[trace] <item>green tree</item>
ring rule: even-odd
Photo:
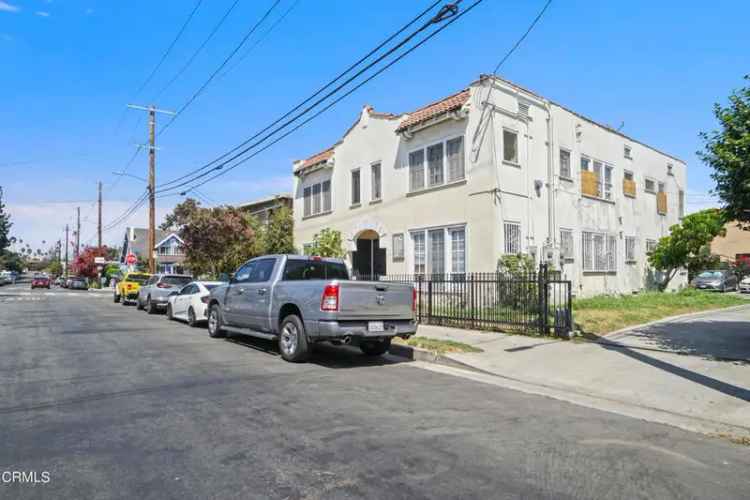
[[[665,237],[661,238],[649,257],[649,263],[657,270],[663,273],[663,277],[657,285],[662,292],[668,285],[679,269],[698,265],[705,260],[705,249],[716,236],[724,234],[725,217],[721,211],[716,209],[707,209],[684,217],[680,224],[673,225],[670,229],[670,235]]]
[[[295,253],[293,234],[293,228],[294,224],[291,210],[288,207],[284,206],[279,209],[274,211],[271,216],[268,225],[262,231],[261,235],[263,253],[268,254],[291,254]]]
[[[12,225],[9,214],[5,213],[5,206],[3,200],[3,190],[0,185],[0,256],[10,245],[11,241],[9,236],[9,232]]]
[[[4,253],[0,253],[0,270],[6,270],[15,271],[19,273],[23,271],[26,266],[24,259],[21,255],[15,252],[8,251]]]
[[[729,97],[729,103],[726,107],[716,102],[713,111],[720,128],[709,133],[703,131],[700,135],[704,143],[704,150],[697,153],[701,159],[713,169],[712,177],[716,183],[715,192],[721,200],[728,220],[736,220],[745,228],[750,229],[750,171],[750,87],[745,87],[732,93]],[[744,79],[750,81],[750,75],[746,75]]]
[[[57,276],[61,275],[63,271],[63,267],[61,263],[59,261],[55,260],[54,259],[46,268],[46,272],[48,273],[52,276]]]
[[[329,228],[325,228],[319,233],[315,234],[311,245],[310,252],[313,255],[324,257],[341,258],[345,258],[346,252],[343,247],[341,232]]]

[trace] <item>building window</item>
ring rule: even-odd
[[[603,233],[583,231],[582,234],[582,250],[583,272],[616,272],[616,249],[616,237],[612,235],[607,235]]]
[[[304,187],[304,209],[303,213],[306,218],[312,214],[312,207],[311,203],[312,201],[311,197],[312,187]]]
[[[428,263],[430,268],[430,274],[445,274],[445,236],[443,228],[437,230],[432,230],[428,232],[430,244]]]
[[[399,260],[399,261],[404,259],[404,237],[403,233],[397,233],[392,236],[392,248],[393,260]]]
[[[451,268],[453,273],[461,274],[465,273],[465,229],[454,229],[450,231],[451,239]]]
[[[653,239],[647,239],[646,242],[646,254],[649,255],[653,252],[656,247],[657,243],[657,241]]]
[[[560,149],[559,154],[559,174],[561,178],[567,179],[571,179],[571,164],[570,166],[571,154],[569,150]]]
[[[613,167],[609,165],[605,165],[604,170],[603,191],[604,195],[604,199],[611,201],[613,199],[612,186]]]
[[[323,212],[331,212],[331,184],[330,180],[326,180],[322,184]]]
[[[424,232],[416,232],[411,234],[412,238],[414,251],[414,274],[424,274],[426,269],[425,234]]]
[[[625,239],[625,262],[632,263],[636,262],[636,238],[628,235]]]
[[[514,131],[503,129],[503,161],[518,165],[518,134]]]
[[[629,171],[625,170],[627,171],[624,171],[624,179],[628,181],[634,181],[634,176],[633,172]]]
[[[571,261],[574,260],[574,252],[573,231],[569,229],[560,229],[560,254],[561,258],[567,261]]]
[[[313,213],[321,213],[321,184],[313,184],[312,188],[313,204],[312,202],[313,209]]]
[[[679,190],[678,197],[678,210],[679,218],[683,218],[684,216],[685,204],[685,193],[683,190]]]
[[[521,253],[521,227],[519,223],[513,222],[504,222],[504,254],[517,254]]]
[[[658,182],[658,187],[657,189],[658,193],[662,193],[665,192],[665,183],[663,182]]]
[[[649,178],[645,178],[644,187],[645,192],[650,193],[656,193],[656,183],[654,179]]]
[[[626,145],[624,147],[624,158],[628,159],[632,159],[632,154],[631,156],[632,151],[630,146]]]
[[[371,165],[371,175],[372,201],[376,201],[381,199],[382,195],[381,180],[381,163]]]
[[[410,180],[409,191],[416,191],[424,188],[424,150],[418,150],[409,154],[409,164]]]
[[[580,166],[582,171],[590,171],[590,159],[586,157],[582,156],[580,160]]]
[[[448,141],[447,143],[448,182],[457,181],[463,179],[465,175],[463,137],[459,137]]]
[[[439,143],[427,148],[428,165],[429,175],[429,186],[431,187],[443,184],[443,143]]]
[[[330,179],[304,188],[303,192],[304,200],[304,205],[303,216],[306,217],[317,215],[323,213],[330,212],[331,208],[331,204]]]
[[[360,170],[356,169],[351,172],[351,205],[359,205],[361,202],[360,179]]]

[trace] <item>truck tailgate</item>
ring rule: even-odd
[[[355,320],[409,319],[413,317],[412,305],[413,295],[413,287],[407,284],[373,281],[353,281],[340,281],[339,312],[336,318],[344,320],[350,319]]]

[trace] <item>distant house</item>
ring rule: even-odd
[[[748,261],[750,264],[750,230],[744,230],[738,227],[737,223],[733,221],[725,224],[726,233],[724,237],[719,236],[714,239],[711,244],[711,253],[720,257],[722,261],[729,262]]]
[[[237,208],[257,217],[262,224],[268,224],[271,216],[275,211],[284,206],[292,210],[293,198],[291,194],[285,193],[265,197],[260,199],[237,205]]]
[[[183,273],[187,271],[184,264],[185,256],[183,241],[176,232],[167,231],[156,229],[155,234],[156,244],[154,248],[154,254],[156,261],[156,272],[161,273]],[[119,261],[123,264],[127,255],[132,252],[139,260],[148,261],[147,247],[148,235],[148,230],[144,228],[127,227],[125,233]]]

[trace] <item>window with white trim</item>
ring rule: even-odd
[[[657,241],[653,239],[646,239],[646,254],[649,255],[654,251],[657,245]]]
[[[632,236],[625,236],[625,263],[636,263],[636,237]]]
[[[573,231],[569,229],[560,229],[560,257],[566,261],[570,261],[574,260],[574,248]]]
[[[663,182],[658,182],[657,187],[657,191],[658,193],[662,193],[665,192],[665,183]]]
[[[623,176],[624,174],[624,179],[630,181],[634,181],[634,175],[632,171],[625,170]]]
[[[329,179],[325,181],[308,186],[303,189],[304,205],[303,212],[303,216],[307,217],[329,212],[331,211],[331,183]]]
[[[381,166],[380,162],[375,164],[371,165],[371,201],[376,201],[380,200],[382,196],[381,170]]]
[[[514,222],[504,222],[504,254],[517,254],[521,253],[521,227],[520,223]]]
[[[571,155],[570,151],[561,148],[559,151],[559,173],[560,177],[566,179],[570,179],[572,175],[571,172]]]
[[[616,236],[598,232],[583,231],[582,234],[582,250],[583,272],[616,272],[617,253]]]
[[[447,227],[416,230],[410,231],[413,253],[413,269],[415,274],[462,274],[466,272],[466,243],[465,239],[466,231],[464,226]]]
[[[448,182],[453,182],[463,180],[465,175],[463,136],[450,139],[428,145],[424,148],[409,152],[409,191],[414,192],[425,188],[440,186]]]
[[[351,172],[351,205],[357,205],[361,203],[361,191],[360,174],[360,170],[356,169]]]
[[[409,190],[413,192],[424,188],[424,151],[422,149],[409,153],[409,180],[410,178]]]
[[[604,199],[612,201],[613,197],[612,187],[613,187],[612,181],[613,173],[613,167],[610,165],[605,165],[604,168],[603,191],[604,195]]]
[[[656,182],[653,178],[646,177],[644,180],[644,191],[648,193],[656,193]]]
[[[515,131],[504,129],[503,132],[503,161],[517,165],[519,163],[518,152],[518,135]]]
[[[400,261],[404,259],[404,233],[397,233],[392,235],[392,257],[394,261]]]
[[[624,145],[624,158],[628,159],[632,159],[632,150],[630,146],[626,145]]]

